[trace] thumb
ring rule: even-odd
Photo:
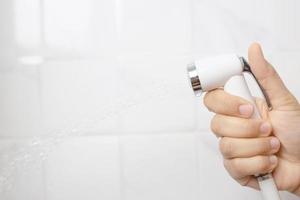
[[[253,43],[248,50],[248,57],[250,66],[253,73],[256,77],[259,82],[264,89],[269,98],[272,105],[274,109],[286,106],[294,105],[298,101],[293,96],[288,90],[274,68],[265,59],[261,48],[258,43]]]

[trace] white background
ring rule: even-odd
[[[229,0],[68,0],[0,0],[0,190],[0,200],[92,200],[96,199],[111,200],[168,200],[229,199],[244,200],[261,199],[258,192],[240,186],[232,180],[223,168],[222,161],[217,149],[217,140],[209,130],[209,120],[212,114],[205,110],[200,99],[195,100],[186,78],[185,66],[193,59],[215,54],[236,53],[246,56],[248,46],[255,40],[263,45],[266,56],[274,65],[291,91],[299,98],[300,14],[300,2],[296,0],[251,0],[245,1]],[[291,195],[283,194],[284,199],[298,199]]]

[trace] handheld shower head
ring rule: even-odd
[[[233,95],[239,96],[246,99],[253,104],[254,110],[252,118],[259,118],[261,117],[257,107],[249,89],[246,81],[244,76],[244,72],[248,72],[253,76],[262,92],[270,109],[272,108],[268,97],[266,93],[252,72],[250,67],[246,60],[242,57],[233,54],[231,55],[225,55],[209,58],[198,60],[188,65],[187,69],[190,82],[192,88],[196,96],[200,96],[204,92],[206,92],[218,88],[223,87],[225,91],[226,91]],[[256,176],[260,186],[261,191],[265,200],[280,200],[277,188],[271,174],[258,174],[254,176]]]
[[[203,92],[205,92],[219,87],[223,87],[230,77],[243,73],[243,64],[240,59],[237,55],[231,54],[233,55],[225,55],[198,60],[188,65],[188,72],[190,79],[191,84],[195,94],[199,96]]]
[[[217,88],[224,87],[228,80],[232,77],[236,75],[241,75],[246,72],[246,73],[250,73],[255,80],[261,91],[263,95],[270,110],[273,108],[270,102],[269,98],[264,89],[259,82],[255,76],[252,72],[250,66],[246,60],[246,59],[235,54],[227,54],[229,55],[224,55],[197,60],[187,65],[188,76],[191,86],[196,96],[201,96],[202,93],[212,90]]]

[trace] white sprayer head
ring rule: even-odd
[[[206,58],[205,59],[197,60],[187,66],[188,75],[189,81],[190,79],[191,86],[196,96],[200,96],[204,92],[206,92],[224,86],[227,81],[233,76],[237,75],[241,75],[243,72],[247,72],[251,74],[260,88],[265,98],[269,108],[271,111],[272,107],[269,98],[264,89],[258,81],[252,72],[250,67],[246,60],[242,57],[240,57],[235,54],[227,54],[229,55],[224,55]]]
[[[204,92],[212,90],[219,87],[223,87],[225,84],[232,76],[242,74],[244,70],[244,63],[241,58],[234,54],[224,55],[213,57],[198,60],[188,65],[188,74],[190,81],[192,87],[194,91],[196,96],[200,95]]]

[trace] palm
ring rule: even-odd
[[[300,193],[300,136],[300,129],[299,125],[300,121],[300,105],[295,101],[290,105],[286,106],[277,108],[273,110],[269,114],[269,118],[273,126],[273,134],[279,139],[281,143],[281,147],[278,153],[279,162],[278,163],[278,167],[274,169],[273,175],[277,185],[281,190],[287,190],[296,193]]]

